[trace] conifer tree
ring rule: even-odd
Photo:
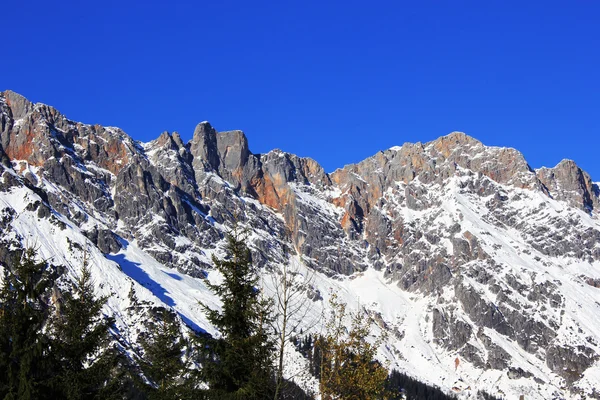
[[[213,338],[207,336],[200,338],[200,350],[202,362],[201,379],[210,386],[207,394],[210,398],[227,399],[272,399],[274,394],[273,354],[274,346],[270,336],[269,328],[271,321],[270,310],[272,306],[270,302],[263,299],[257,287],[258,278],[251,259],[251,254],[243,238],[235,232],[227,236],[227,257],[223,259],[212,258],[215,268],[224,276],[220,284],[208,284],[209,288],[222,300],[222,311],[206,308],[208,320],[220,331],[220,337]]]
[[[183,398],[185,393],[191,390],[185,376],[188,368],[182,357],[189,346],[181,333],[175,314],[164,309],[158,317],[159,321],[151,326],[147,336],[142,338],[141,342],[145,355],[141,365],[143,371],[147,378],[151,379],[156,386],[150,390],[149,398],[158,400],[179,399]]]
[[[108,298],[107,296],[96,297],[90,270],[85,257],[81,273],[74,284],[69,285],[69,290],[65,290],[55,302],[56,310],[52,324],[53,338],[52,342],[53,352],[60,365],[58,375],[54,380],[65,399],[100,398],[106,397],[108,390],[114,382],[110,382],[113,372],[115,354],[110,351],[102,350],[108,345],[109,337],[109,329],[114,320],[102,316],[102,309]]]
[[[57,398],[48,383],[55,370],[54,360],[50,351],[50,338],[43,332],[48,319],[49,311],[45,298],[54,282],[48,265],[45,261],[37,262],[35,250],[30,248],[24,251],[11,270],[4,265],[4,274],[0,296],[0,397],[7,400],[19,400]]]

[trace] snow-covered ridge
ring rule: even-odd
[[[520,153],[513,149],[488,147],[462,133],[454,133],[425,144],[404,144],[327,175],[314,161],[276,150],[261,156],[250,154],[242,132],[219,134],[207,123],[200,124],[191,142],[183,143],[177,135],[166,133],[154,141],[140,145],[118,129],[72,123],[54,114],[36,116],[36,110],[17,98],[14,113],[27,115],[1,132],[4,149],[12,164],[2,168],[0,182],[1,244],[9,249],[36,244],[42,255],[67,268],[67,277],[75,277],[87,250],[100,293],[113,294],[105,312],[115,316],[123,347],[133,352],[144,314],[131,310],[130,288],[145,303],[173,308],[188,327],[218,334],[208,323],[198,302],[218,308],[217,299],[206,289],[205,279],[215,282],[221,279],[211,266],[211,255],[223,256],[223,236],[235,223],[248,230],[254,260],[259,267],[267,293],[271,276],[284,264],[293,263],[305,274],[316,275],[309,289],[312,319],[321,320],[333,292],[355,309],[364,308],[376,321],[372,334],[385,332],[388,336],[378,355],[391,366],[464,398],[474,398],[480,389],[504,398],[581,398],[592,395],[600,379],[600,326],[595,316],[600,310],[600,232],[597,185],[572,162],[561,162],[556,168],[532,171]],[[289,377],[306,367],[300,355],[289,352]],[[28,128],[37,140],[16,145],[15,137]],[[307,322],[305,332],[318,333],[323,327]],[[314,387],[315,381],[301,373],[300,384]]]

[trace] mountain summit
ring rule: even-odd
[[[459,131],[427,143],[405,143],[328,174],[316,161],[277,150],[264,154],[252,154],[243,131],[218,132],[207,121],[198,124],[188,144],[176,133],[165,132],[149,143],[136,142],[120,129],[71,121],[49,105],[34,104],[15,92],[0,92],[0,229],[0,261],[5,268],[16,250],[32,245],[73,278],[86,254],[99,291],[112,295],[105,312],[115,317],[120,343],[126,348],[136,343],[142,317],[131,309],[130,291],[149,303],[174,308],[189,328],[215,333],[197,301],[216,308],[219,304],[204,283],[217,279],[210,256],[222,253],[225,233],[236,223],[250,231],[252,257],[266,279],[287,262],[316,275],[305,294],[313,301],[309,314],[318,318],[333,293],[352,307],[363,307],[377,322],[375,329],[388,335],[379,352],[380,359],[410,375],[465,398],[474,397],[479,389],[502,397],[535,399],[600,397],[600,218],[600,189],[574,162],[566,159],[553,168],[532,169],[519,151],[508,148],[490,147]],[[302,370],[305,361],[299,354],[292,354],[289,361]],[[307,375],[300,384],[315,385]],[[306,328],[318,332],[321,326],[308,324]]]

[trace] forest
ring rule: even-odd
[[[297,301],[300,295],[284,272],[274,298],[268,298],[258,289],[259,277],[244,236],[232,233],[227,236],[227,255],[221,259],[213,258],[214,268],[222,274],[224,280],[218,284],[206,283],[222,302],[220,311],[203,306],[210,323],[221,333],[218,337],[182,328],[178,314],[164,307],[149,307],[138,300],[133,289],[129,294],[132,312],[146,306],[146,331],[141,333],[133,351],[127,351],[127,345],[115,339],[114,321],[102,313],[108,297],[97,296],[86,258],[74,283],[63,279],[61,268],[38,259],[35,249],[24,249],[12,265],[5,266],[0,295],[0,398],[8,400],[49,399],[286,399],[361,400],[380,399],[448,399],[453,398],[396,370],[391,371],[376,359],[376,351],[383,337],[373,342],[367,341],[372,321],[364,315],[348,312],[345,304],[334,295],[330,301],[331,310],[324,332],[317,335],[297,333],[296,328],[303,303]],[[310,372],[318,382],[318,393],[300,387],[284,376],[286,342],[291,342],[308,362]]]

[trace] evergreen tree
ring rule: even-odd
[[[95,297],[94,286],[86,259],[84,259],[81,274],[75,283],[70,285],[68,290],[55,300],[56,311],[52,323],[53,339],[53,352],[59,363],[60,368],[54,381],[65,399],[102,398],[107,397],[109,389],[115,383],[110,381],[114,371],[116,353],[101,350],[109,344],[109,329],[113,322],[112,319],[102,316],[102,309],[107,300],[107,296]]]
[[[400,400],[404,399],[409,400],[419,400],[423,399],[434,400],[453,400],[457,398],[453,396],[445,394],[443,391],[436,387],[430,386],[406,375],[396,370],[392,370],[387,380],[386,385],[391,392],[395,394],[390,398],[394,400]],[[488,400],[485,395],[483,399]],[[496,400],[490,398],[489,400]]]
[[[227,235],[227,257],[221,260],[213,257],[215,268],[224,276],[220,284],[208,284],[209,288],[222,300],[222,311],[206,308],[208,320],[219,330],[221,336],[216,338],[205,336],[200,339],[200,351],[202,360],[201,379],[209,385],[208,394],[210,398],[227,399],[272,399],[274,395],[273,351],[274,346],[269,334],[269,326],[272,321],[270,313],[271,303],[261,298],[260,292],[257,288],[258,278],[251,259],[250,251],[241,237],[236,233]]]
[[[55,370],[54,360],[50,351],[50,339],[44,332],[50,310],[44,298],[54,283],[54,279],[46,262],[36,262],[36,251],[30,248],[24,251],[19,261],[15,263],[12,270],[5,266],[2,287],[0,291],[0,397],[7,400],[20,400],[54,398],[58,397],[48,384]]]
[[[152,326],[147,336],[142,338],[141,342],[145,355],[141,364],[144,374],[156,385],[150,390],[149,398],[158,400],[179,399],[183,398],[186,393],[192,391],[185,378],[188,368],[182,357],[189,346],[187,342],[182,335],[175,314],[163,309],[159,316],[159,321]]]

